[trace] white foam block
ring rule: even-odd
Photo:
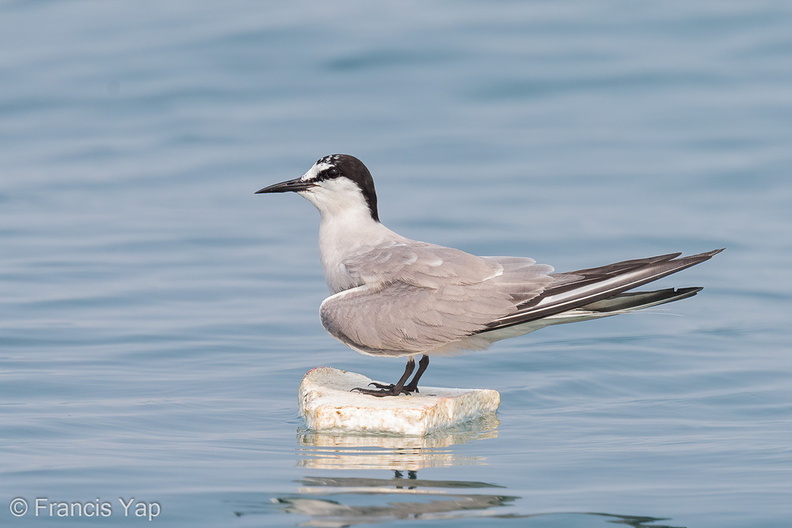
[[[496,411],[500,402],[500,395],[496,390],[440,388],[420,386],[420,392],[416,394],[384,397],[371,396],[351,391],[357,387],[366,387],[373,380],[360,374],[327,367],[318,367],[306,372],[299,389],[299,410],[309,429],[317,431],[332,431],[352,433],[380,433],[422,436],[436,430],[457,425],[485,414]]]

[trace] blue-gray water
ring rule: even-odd
[[[3,526],[529,526],[788,527],[792,523],[792,8],[787,1],[7,2],[0,4],[0,518]],[[420,441],[317,435],[302,430],[295,399],[301,374],[318,364],[394,379],[403,362],[361,357],[324,334],[317,307],[326,293],[316,250],[318,214],[298,196],[253,196],[264,185],[301,175],[318,157],[348,151],[374,172],[384,223],[408,236],[484,254],[529,255],[564,270],[674,251],[729,247],[713,260],[663,281],[662,286],[705,286],[700,296],[644,314],[549,328],[486,351],[437,359],[424,381],[433,386],[489,387],[501,391],[498,417]],[[107,515],[62,517],[61,502]]]

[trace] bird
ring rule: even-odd
[[[407,357],[406,369],[395,384],[372,383],[352,390],[363,394],[379,397],[419,394],[418,383],[428,366],[430,356],[466,350],[482,350],[497,341],[522,335],[547,326],[612,316],[696,296],[702,287],[669,288],[651,291],[629,291],[640,286],[708,260],[723,249],[683,257],[680,252],[630,260],[557,274],[553,267],[526,257],[477,256],[458,249],[405,238],[380,222],[374,183],[369,169],[358,158],[344,153],[321,157],[303,176],[264,187],[254,194],[294,192],[310,201],[320,213],[319,249],[326,282],[332,294],[320,304],[320,319],[327,332],[355,351],[375,357]],[[420,355],[417,368],[415,358]]]

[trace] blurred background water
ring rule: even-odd
[[[8,1],[0,4],[0,513],[3,526],[144,524],[126,517],[119,499],[136,501],[128,515],[159,513],[157,526],[481,526],[591,526],[783,527],[792,523],[792,333],[789,322],[792,293],[792,5],[778,1],[543,1],[255,2]],[[429,385],[495,388],[503,395],[499,415],[421,440],[322,435],[303,430],[295,399],[300,377],[313,366],[330,365],[389,380],[401,371],[402,361],[361,357],[324,334],[316,311],[326,292],[316,250],[317,213],[296,196],[253,196],[264,185],[301,175],[322,154],[355,153],[376,175],[382,221],[406,236],[485,254],[526,255],[564,270],[668,252],[729,248],[713,260],[662,282],[666,286],[705,286],[700,296],[644,314],[552,328],[495,346],[491,351],[435,361],[424,379]],[[112,504],[108,517],[58,517],[58,502]]]

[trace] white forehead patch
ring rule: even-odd
[[[304,174],[301,178],[302,181],[308,181],[316,179],[321,172],[331,167],[331,164],[321,160],[313,165],[309,171]]]

